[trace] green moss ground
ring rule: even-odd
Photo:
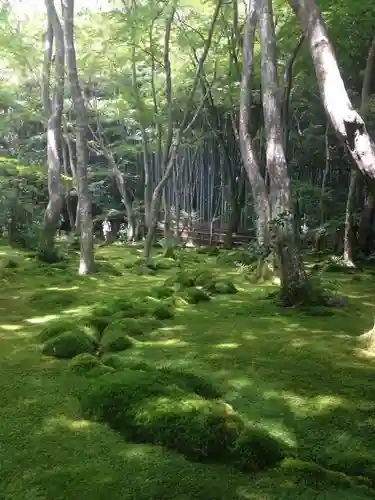
[[[69,362],[41,356],[38,334],[48,321],[65,316],[70,319],[83,314],[92,303],[109,300],[116,294],[146,292],[177,271],[170,269],[152,275],[138,276],[129,266],[137,257],[136,252],[113,246],[99,249],[96,256],[103,264],[99,273],[91,277],[79,278],[75,276],[75,262],[50,268],[27,259],[25,254],[0,246],[0,465],[0,498],[8,500],[70,500],[81,498],[114,500],[189,499],[200,500],[369,499],[375,496],[374,490],[353,486],[348,478],[334,472],[344,472],[351,476],[365,475],[375,483],[375,360],[361,356],[357,349],[356,337],[372,327],[375,298],[374,275],[363,273],[360,281],[338,273],[326,275],[332,287],[349,296],[350,304],[328,317],[312,316],[294,311],[281,311],[264,299],[273,286],[254,286],[244,278],[244,274],[220,263],[216,273],[234,281],[239,291],[236,295],[217,295],[210,301],[195,306],[178,300],[176,315],[161,327],[143,336],[142,341],[120,355],[132,362],[151,362],[155,365],[193,372],[210,380],[222,390],[226,400],[249,419],[256,422],[295,447],[298,458],[311,463],[289,461],[278,469],[251,476],[239,473],[225,466],[192,463],[180,456],[155,446],[128,443],[106,426],[82,420],[74,392],[78,378],[66,368]],[[2,268],[10,257],[20,265],[15,268]],[[199,259],[218,266],[216,258],[199,255]],[[328,472],[311,465],[312,461],[326,468]]]

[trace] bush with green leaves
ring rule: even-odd
[[[284,457],[284,447],[264,431],[250,427],[230,406],[219,400],[206,399],[187,389],[179,379],[161,371],[153,371],[124,369],[113,374],[107,374],[89,381],[87,387],[79,393],[80,404],[84,417],[107,423],[127,439],[137,442],[147,442],[163,446],[183,454],[190,459],[200,461],[230,462],[241,470],[255,471],[275,465]]]
[[[96,346],[92,339],[86,334],[80,331],[75,331],[73,332],[65,332],[49,340],[43,345],[42,352],[44,355],[64,359],[70,359],[82,353],[95,354],[96,352]]]
[[[210,300],[211,298],[206,291],[200,288],[196,287],[191,287],[184,289],[181,294],[182,297],[187,303],[192,304],[197,304],[201,302],[206,302]]]

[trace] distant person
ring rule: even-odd
[[[110,239],[111,232],[112,230],[110,221],[106,218],[105,219],[102,224],[102,230],[104,239],[106,243],[108,243]]]

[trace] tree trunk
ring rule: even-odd
[[[77,69],[76,56],[74,41],[74,0],[62,0],[62,8],[64,23],[64,31],[67,63],[68,77],[76,119],[76,158],[77,156],[76,169],[79,210],[80,232],[80,262],[78,271],[80,275],[86,275],[93,271],[94,265],[93,242],[93,230],[91,206],[91,201],[88,183],[88,153],[87,149],[88,117],[85,103],[80,86]]]
[[[41,242],[41,251],[52,253],[54,250],[54,239],[59,223],[63,200],[60,178],[59,140],[60,140],[64,93],[65,65],[65,52],[63,32],[54,4],[54,0],[46,0],[46,4],[48,21],[48,27],[45,39],[46,43],[45,47],[43,73],[42,92],[44,111],[47,121],[47,145],[48,167],[48,183],[49,201],[44,216],[44,221]],[[52,96],[50,91],[51,83],[51,71],[53,44],[53,39],[55,39],[56,54],[55,57],[55,89]]]
[[[243,51],[243,65],[240,89],[239,135],[239,141],[242,159],[252,190],[254,210],[256,217],[256,229],[257,241],[260,255],[257,274],[257,279],[264,279],[268,273],[266,262],[266,257],[269,253],[270,244],[269,235],[269,223],[271,213],[268,194],[265,181],[261,174],[259,164],[249,131],[251,126],[250,119],[251,100],[253,67],[253,56],[255,32],[257,21],[257,15],[255,7],[256,0],[247,0],[247,11],[245,25]]]
[[[373,227],[375,215],[375,198],[372,193],[368,193],[368,195],[366,198],[365,205],[362,214],[358,232],[358,244],[359,248],[363,254],[367,256],[371,254],[373,250],[372,246],[374,233]]]
[[[353,218],[355,210],[355,203],[356,185],[357,171],[352,168],[351,170],[349,187],[347,199],[345,215],[344,246],[343,256],[344,264],[348,267],[355,267],[353,260],[353,252],[354,230]]]
[[[146,236],[143,254],[143,258],[147,261],[150,259],[152,247],[155,236],[163,191],[173,170],[175,161],[182,139],[192,127],[205,101],[205,96],[200,105],[195,111],[192,118],[189,123],[189,119],[194,103],[194,99],[199,82],[204,63],[206,60],[212,41],[213,34],[222,4],[222,0],[217,0],[215,9],[203,51],[197,65],[195,76],[187,101],[183,117],[174,138],[173,127],[173,110],[172,87],[172,79],[170,61],[170,38],[172,26],[176,10],[176,5],[173,6],[166,22],[164,41],[164,58],[165,84],[165,90],[167,105],[167,129],[164,140],[164,146],[162,155],[161,166],[162,178],[156,186],[153,192],[149,212],[148,231]]]
[[[65,199],[67,211],[69,219],[70,228],[71,232],[75,232],[75,219],[72,207],[72,203],[69,186],[65,190]],[[63,162],[64,175],[69,178],[69,170],[68,166],[69,164],[68,153],[64,138],[61,135],[61,146],[62,150]]]
[[[328,37],[327,29],[314,0],[289,0],[290,4],[298,17],[306,33],[324,107],[327,115],[331,122],[336,133],[347,149],[355,165],[365,178],[372,192],[375,192],[375,145],[368,133],[364,121],[359,114],[353,107],[344,85],[332,46]]]
[[[283,145],[283,138],[281,122],[282,111],[276,61],[276,41],[271,0],[259,0],[259,26],[261,49],[261,77],[263,110],[267,145],[266,150],[267,169],[270,180],[270,197],[272,228],[272,234],[275,244],[275,252],[278,258],[281,284],[281,303],[290,306],[302,301],[305,293],[307,298],[308,283],[300,251],[298,237],[294,220],[290,181]]]

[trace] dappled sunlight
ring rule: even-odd
[[[320,395],[309,398],[294,394],[284,392],[280,393],[274,393],[270,392],[269,395],[281,397],[287,402],[295,415],[302,418],[309,416],[318,415],[322,412],[340,407],[344,404],[344,399],[340,397],[332,395]]]
[[[0,324],[0,329],[7,331],[17,331],[22,329],[23,328],[22,325],[12,324],[2,324],[1,326]]]
[[[56,314],[58,315],[49,315],[31,318],[30,318],[23,320],[27,323],[34,324],[43,324],[54,320],[58,318],[60,315]]]
[[[214,345],[215,348],[222,349],[236,349],[243,346],[239,345],[241,344],[235,343],[222,343]]]
[[[47,287],[46,290],[49,291],[61,291],[66,292],[70,291],[79,290],[79,288],[78,286],[64,287],[59,287],[53,286],[55,287]]]
[[[375,451],[370,437],[375,431],[375,406],[371,382],[375,376],[373,358],[362,356],[355,341],[364,326],[372,324],[371,291],[356,283],[352,291],[350,281],[341,280],[340,285],[354,297],[349,305],[326,317],[311,316],[305,311],[280,309],[266,295],[276,287],[270,283],[259,285],[247,282],[242,275],[230,269],[218,267],[217,273],[226,278],[232,275],[238,291],[236,295],[219,295],[204,303],[193,305],[176,298],[175,316],[136,337],[133,347],[118,354],[124,362],[180,371],[197,375],[219,387],[224,401],[247,420],[281,440],[305,458],[338,469],[343,453],[349,463],[354,460],[351,449],[362,457],[375,456]],[[74,269],[51,271],[51,276],[38,276],[39,269],[31,267],[27,279],[16,273],[11,292],[3,291],[4,309],[0,335],[4,369],[0,384],[5,406],[0,415],[7,438],[0,437],[0,446],[10,458],[11,467],[19,459],[24,471],[21,480],[36,488],[41,484],[48,498],[56,498],[66,487],[73,497],[90,498],[100,490],[103,497],[111,496],[107,490],[115,485],[119,500],[130,490],[133,498],[144,498],[141,493],[146,484],[152,493],[147,498],[173,499],[176,490],[182,499],[188,490],[191,497],[218,500],[211,495],[218,476],[226,477],[227,499],[281,500],[274,494],[282,484],[285,498],[305,498],[306,485],[302,487],[292,474],[277,470],[251,477],[234,473],[226,467],[196,464],[157,446],[129,444],[105,425],[86,421],[80,414],[75,396],[81,382],[67,372],[67,362],[50,357],[41,357],[37,333],[56,320],[72,320],[90,317],[95,307],[119,298],[140,294],[152,304],[158,304],[150,290],[162,284],[175,270],[158,271],[154,276],[137,276],[122,265],[129,255],[123,247],[100,248],[104,263],[113,260],[121,274],[114,276],[100,272],[91,279],[76,277]],[[370,476],[371,459],[365,458],[366,474]],[[197,490],[189,490],[193,477]],[[186,487],[180,490],[181,480]],[[40,458],[48,456],[48,463]],[[15,471],[9,466],[10,476]]]

